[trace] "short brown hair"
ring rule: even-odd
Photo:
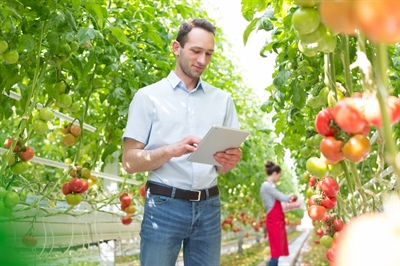
[[[272,175],[275,171],[277,174],[281,173],[281,167],[273,162],[271,161],[267,161],[265,165],[265,170],[267,175]]]
[[[190,31],[194,28],[201,28],[207,31],[212,33],[215,36],[216,27],[211,23],[205,19],[198,18],[194,18],[187,21],[182,24],[179,29],[176,39],[177,43],[178,41],[182,47],[182,49],[187,41],[187,36]]]

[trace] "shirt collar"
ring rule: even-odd
[[[173,89],[179,88],[187,91],[187,89],[185,85],[181,80],[175,73],[174,71],[171,71],[167,78],[168,81],[171,85]],[[196,87],[193,91],[202,90],[203,92],[205,91],[204,88],[203,82],[200,76],[199,81]]]

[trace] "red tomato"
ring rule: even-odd
[[[314,187],[317,179],[315,178],[317,177],[311,176],[308,181],[309,188],[310,187]]]
[[[368,123],[374,126],[378,127],[382,127],[382,115],[380,105],[378,100],[376,96],[372,96],[367,99],[365,110],[364,108],[364,115]],[[386,103],[386,108],[391,124],[397,123],[400,119],[400,99],[394,96],[389,96]]]
[[[19,153],[19,157],[22,159],[20,160],[27,161],[31,160],[34,156],[34,149],[32,147],[28,146],[27,146],[23,148],[22,148]]]
[[[378,1],[364,0],[354,1],[354,14],[360,25],[360,30],[372,41],[378,43],[396,43],[400,41],[400,1],[396,0],[382,0]]]
[[[321,237],[326,234],[325,233],[322,229],[321,229],[320,228],[316,230],[316,234],[320,237]]]
[[[323,0],[319,5],[319,11],[322,23],[326,26],[332,30],[337,33],[342,33],[350,35],[355,35],[358,27],[358,23],[354,16],[354,5],[352,0]]]
[[[132,223],[132,218],[130,216],[127,216],[123,217],[121,221],[122,221],[122,224],[127,225],[128,225]]]
[[[62,187],[62,193],[65,195],[70,194],[72,192],[69,188],[69,182],[65,182]]]
[[[350,97],[346,97],[339,101],[338,101],[333,110],[334,119],[338,126],[343,130],[348,133],[353,134],[357,134],[363,132],[365,129],[367,122],[363,116],[357,108],[356,103],[357,103],[355,99]]]
[[[129,196],[127,192],[122,192],[119,197],[120,202],[122,202],[122,198],[125,196]]]
[[[321,187],[327,197],[333,198],[336,197],[336,196],[339,191],[339,186],[336,180],[328,176],[324,178],[323,178],[321,182]]]
[[[142,184],[139,189],[139,193],[141,197],[145,198],[146,196],[146,184]]]
[[[336,138],[332,136],[328,136],[323,139],[320,144],[320,148],[321,152],[325,158],[329,160],[329,161],[336,162],[336,163],[342,160],[344,157],[341,150],[343,146],[343,141],[335,139]]]
[[[8,138],[5,142],[4,144],[6,148],[6,149],[10,149],[11,145],[14,140],[14,137],[10,137],[12,138]],[[19,146],[19,140],[14,147],[13,152],[15,152],[19,151],[20,147]]]
[[[337,250],[333,247],[329,248],[326,252],[326,257],[329,262],[333,262],[335,257],[336,251]]]
[[[327,209],[333,209],[336,205],[337,202],[336,197],[328,198],[330,197],[326,197],[321,200],[321,205],[325,207]]]
[[[132,200],[132,199],[128,194],[127,196],[123,196],[121,199],[121,205],[124,206],[129,206],[131,204]]]
[[[335,231],[340,232],[343,228],[344,224],[342,220],[340,219],[335,219],[333,222],[333,223],[335,230]]]
[[[342,152],[345,158],[352,162],[356,163],[361,161],[365,159],[368,155],[371,149],[371,145],[369,140],[368,139],[368,138],[363,135],[359,134],[353,136],[343,145]]]
[[[326,213],[326,208],[322,206],[314,205],[308,207],[308,213],[309,217],[313,220],[321,220],[325,217]]]
[[[320,200],[320,196],[316,195],[312,195],[308,200],[308,206],[317,205],[321,205],[319,204]]]
[[[335,132],[335,128],[331,126],[331,122],[333,121],[333,108],[328,108],[321,110],[317,115],[315,121],[315,127],[318,133],[323,136],[327,137],[328,136],[334,136]]]
[[[84,185],[84,180],[83,180],[79,178],[75,177],[69,181],[69,187],[68,185],[69,190],[76,193],[80,193],[81,190],[84,189],[85,183]]]

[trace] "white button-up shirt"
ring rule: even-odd
[[[137,91],[130,105],[127,124],[123,137],[134,139],[145,144],[144,149],[149,150],[177,142],[189,135],[194,135],[202,138],[214,124],[235,128],[240,128],[234,103],[229,93],[220,89],[216,88],[201,80],[195,89],[189,92],[181,81],[172,70],[168,77]],[[188,154],[177,158],[173,158],[162,166],[152,171],[149,176],[149,180],[184,189],[202,189],[217,185],[217,174],[215,166],[187,161]]]

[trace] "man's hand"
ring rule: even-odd
[[[214,155],[214,159],[222,166],[217,166],[217,171],[222,174],[225,174],[235,167],[237,165],[241,158],[242,152],[240,148],[235,148],[231,149],[228,149],[223,152],[218,152]]]

